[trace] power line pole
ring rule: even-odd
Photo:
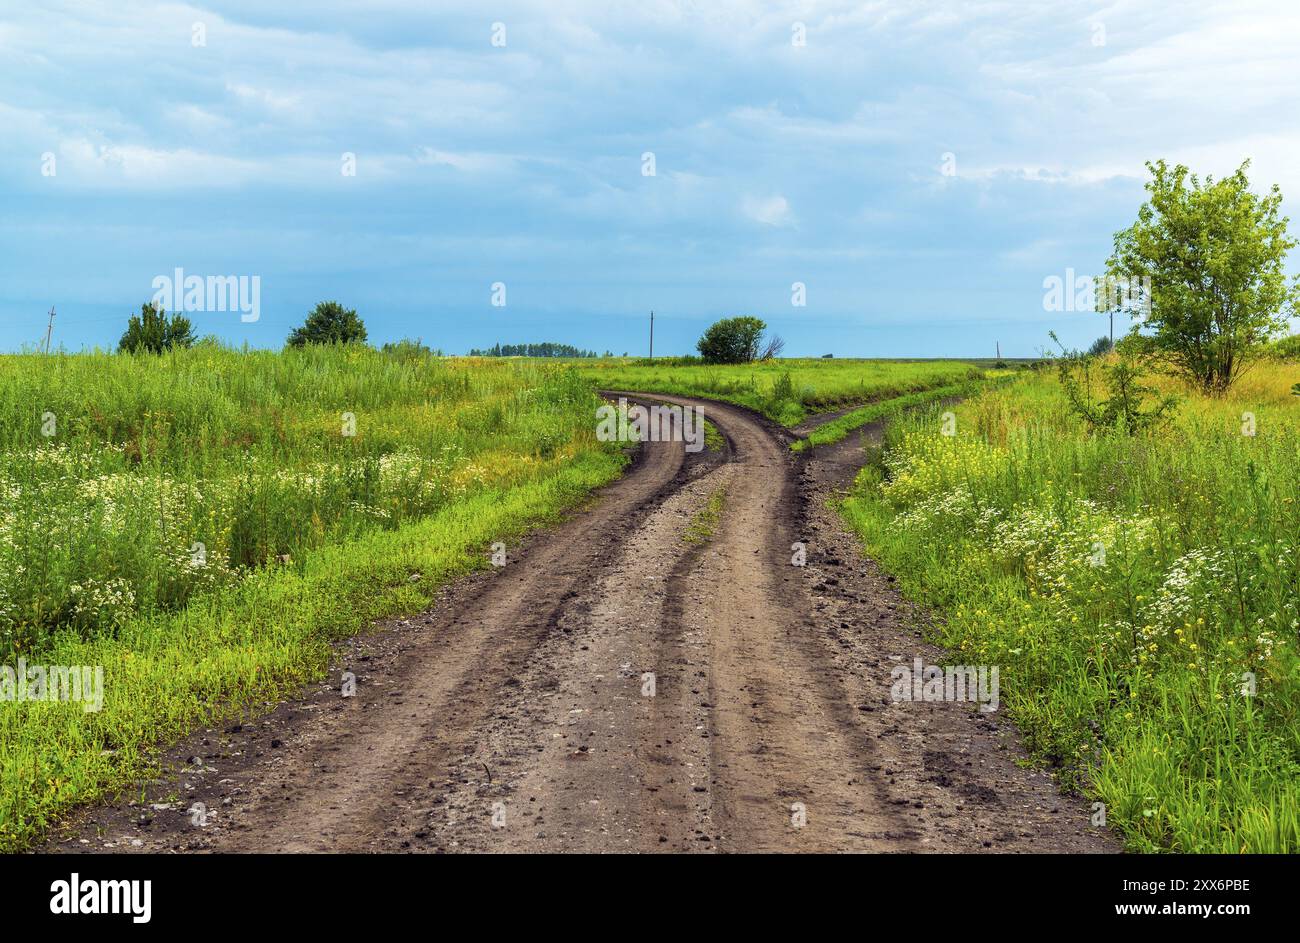
[[[650,316],[650,337],[649,356],[652,361],[653,359],[654,318],[654,313],[651,309]]]
[[[997,354],[997,360],[1001,361],[1000,346],[1000,342],[995,341],[996,348]]]
[[[49,313],[49,320],[47,328],[47,336],[45,346],[45,353],[49,354],[52,334],[52,327],[55,314],[55,307],[52,306]]]

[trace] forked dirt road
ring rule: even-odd
[[[508,551],[507,564],[450,587],[430,613],[385,623],[342,647],[330,680],[249,723],[198,733],[171,750],[147,797],[87,809],[52,838],[45,851],[936,851],[1107,852],[1119,846],[1105,830],[1090,825],[1087,804],[1059,794],[1050,776],[1023,768],[1018,736],[999,713],[979,713],[970,703],[892,701],[892,667],[951,663],[921,639],[920,621],[825,505],[849,484],[862,459],[860,436],[797,460],[788,449],[789,435],[743,408],[657,395],[657,400],[700,406],[728,441],[724,452],[688,456],[680,442],[646,443],[628,472],[570,521]],[[693,519],[721,489],[723,511],[706,540],[686,541]],[[341,677],[350,670],[357,678],[356,696],[341,697]],[[795,543],[806,546],[806,565],[794,565]]]

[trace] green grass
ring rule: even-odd
[[[681,364],[666,360],[617,358],[567,361],[578,374],[592,380],[601,389],[653,392],[718,399],[749,407],[788,427],[797,425],[810,414],[829,411],[848,405],[862,404],[977,378],[982,372],[970,364],[947,361],[894,361],[791,358],[738,366],[711,366],[695,363]]]
[[[683,540],[689,544],[697,544],[706,542],[712,537],[717,525],[721,518],[725,504],[726,495],[725,488],[720,487],[711,493],[704,507],[694,515],[683,535]]]
[[[955,406],[956,436],[942,436],[937,408],[901,417],[888,429],[881,461],[865,469],[843,510],[870,550],[912,596],[938,609],[937,640],[970,664],[1000,665],[1003,708],[1018,723],[1037,759],[1060,769],[1065,782],[1106,803],[1109,823],[1134,851],[1300,852],[1300,520],[1300,417],[1288,387],[1300,377],[1294,365],[1259,366],[1225,401],[1187,393],[1172,426],[1146,438],[1090,436],[1072,416],[1053,374],[1037,374]],[[1247,411],[1255,416],[1255,436],[1243,434]],[[1252,676],[1256,693],[1242,694]]]
[[[982,378],[976,378],[957,383],[944,385],[913,393],[909,393],[873,403],[847,413],[823,424],[810,432],[806,437],[791,444],[791,449],[796,452],[815,447],[839,442],[861,426],[897,416],[903,411],[946,399],[967,396],[984,387],[988,382]]]
[[[712,422],[705,420],[704,427],[705,449],[710,452],[719,452],[724,450],[725,446],[725,439],[717,428]]]
[[[321,675],[333,640],[356,632],[374,618],[424,608],[444,581],[486,563],[489,546],[552,519],[620,471],[622,454],[594,439],[595,398],[588,385],[562,368],[525,363],[396,358],[362,349],[240,353],[209,348],[165,356],[0,356],[0,487],[7,509],[0,521],[0,663],[103,666],[104,709],[88,713],[75,703],[0,700],[0,850],[21,849],[61,813],[146,773],[155,746],[219,717],[272,700]]]

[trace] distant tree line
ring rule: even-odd
[[[541,343],[517,344],[496,344],[487,349],[471,349],[468,356],[481,357],[509,357],[513,356],[571,358],[592,358],[601,356],[594,351],[581,350],[571,345],[548,342]]]

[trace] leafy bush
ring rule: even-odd
[[[130,353],[144,352],[159,353],[173,349],[183,349],[191,347],[195,342],[192,323],[180,313],[168,318],[162,307],[149,303],[143,303],[139,316],[133,315],[129,318],[127,329],[119,341],[118,351]]]
[[[1279,340],[1270,345],[1268,352],[1274,358],[1291,361],[1300,361],[1300,334],[1294,334]]]
[[[767,326],[761,319],[745,316],[719,320],[710,326],[698,342],[697,347],[705,362],[712,364],[738,364],[751,362],[758,358],[762,335]]]
[[[1114,252],[1107,263],[1107,277],[1114,284],[1147,284],[1139,311],[1150,343],[1174,372],[1209,394],[1224,395],[1269,338],[1283,331],[1300,295],[1300,280],[1288,286],[1284,255],[1297,243],[1286,236],[1287,218],[1280,215],[1282,196],[1276,185],[1263,197],[1251,193],[1246,175],[1248,160],[1234,174],[1219,180],[1207,177],[1203,183],[1182,164],[1171,168],[1163,161],[1146,164],[1153,177],[1146,186],[1150,198],[1140,209],[1136,223],[1115,235]],[[1105,307],[1124,311],[1123,306],[1112,303]]]
[[[336,344],[365,343],[367,336],[365,326],[354,309],[347,309],[335,301],[320,302],[308,316],[304,325],[293,330],[287,340],[289,346],[300,347],[309,344]]]
[[[428,357],[443,357],[443,352],[429,347],[423,344],[421,339],[413,339],[406,338],[395,342],[387,342],[381,347],[382,352],[399,359],[418,359]]]

